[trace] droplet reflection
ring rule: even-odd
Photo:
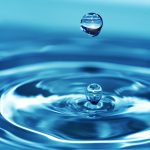
[[[86,33],[93,36],[97,36],[100,32],[103,25],[103,21],[101,16],[99,14],[93,13],[87,13],[89,14],[85,14],[81,20],[81,30],[82,30]]]

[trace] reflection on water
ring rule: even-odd
[[[146,33],[146,27],[139,30],[129,28],[130,31],[125,34],[118,32],[111,32],[107,29],[108,15],[113,9],[109,9],[102,3],[104,10],[102,14],[106,21],[106,25],[103,29],[101,35],[94,38],[89,37],[81,32],[79,28],[79,21],[84,12],[78,13],[73,18],[78,20],[77,25],[73,26],[76,21],[73,20],[68,29],[63,27],[66,22],[61,24],[62,28],[54,28],[51,26],[50,30],[39,27],[34,28],[29,26],[16,24],[0,24],[0,71],[0,92],[1,96],[0,105],[1,109],[0,124],[0,148],[12,150],[18,149],[28,150],[41,149],[85,149],[89,148],[94,149],[102,149],[131,148],[135,149],[140,148],[149,148],[150,144],[150,125],[149,121],[150,113],[150,81],[149,77],[150,73],[150,51],[148,31]],[[97,83],[101,85],[100,94],[85,88],[93,83]],[[51,22],[55,23],[62,18],[56,14],[56,20]],[[132,23],[133,12],[131,16],[127,19],[131,19],[128,23]],[[22,13],[23,20],[26,19],[24,14]],[[114,29],[113,21],[111,30]],[[47,9],[46,5],[42,13]],[[39,6],[45,4],[43,1]],[[114,12],[117,16],[119,18],[118,13]],[[129,7],[129,12],[131,12],[131,7]],[[133,31],[138,32],[133,35]],[[89,2],[91,8],[93,5]],[[61,15],[67,13],[64,11]],[[81,4],[78,8],[82,7],[84,9]],[[54,2],[53,6],[57,6]],[[76,4],[74,1],[74,9]],[[146,7],[144,11],[148,11]],[[66,25],[68,27],[69,20]]]

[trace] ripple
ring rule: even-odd
[[[109,144],[105,147],[125,147],[125,142],[128,146],[133,145],[137,145],[142,141],[149,141],[150,124],[148,122],[150,108],[150,104],[148,95],[149,91],[149,84],[140,79],[132,78],[137,74],[136,70],[129,69],[127,74],[122,66],[120,70],[119,70],[117,65],[100,63],[88,63],[91,66],[97,66],[97,70],[101,70],[101,72],[83,72],[81,68],[87,67],[87,63],[79,63],[70,62],[68,63],[63,63],[63,67],[59,67],[60,63],[47,64],[47,63],[39,65],[32,70],[28,65],[27,69],[18,68],[12,69],[14,70],[4,72],[3,74],[13,75],[17,76],[16,80],[12,83],[7,85],[4,89],[1,99],[1,113],[6,120],[17,127],[42,136],[49,139],[51,144],[52,140],[57,143],[54,147],[57,145],[64,146],[67,144],[72,144],[71,147],[85,147],[89,144],[97,143],[104,147],[106,143]],[[112,110],[106,109],[109,103],[104,101],[104,107],[94,106],[90,107],[86,99],[85,90],[87,85],[92,82],[99,83],[102,87],[105,95],[113,98],[114,107]],[[141,135],[145,133],[146,137]],[[41,143],[41,147],[45,144]],[[140,95],[145,95],[144,97]]]

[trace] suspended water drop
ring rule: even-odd
[[[101,29],[103,25],[103,21],[101,16],[99,14],[93,13],[87,13],[89,14],[85,14],[81,20],[81,30],[82,30],[88,34],[89,34],[93,36],[97,36],[100,32]]]
[[[101,100],[102,96],[102,89],[100,85],[96,83],[93,83],[89,85],[88,84],[86,94],[87,100],[91,102],[92,104],[97,105],[100,100]]]

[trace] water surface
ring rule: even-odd
[[[59,2],[53,1],[36,1],[36,6],[34,0],[21,3],[16,0],[13,3],[2,2],[0,29],[0,82],[1,106],[0,127],[0,147],[11,150],[20,149],[81,149],[92,148],[96,149],[125,148],[137,149],[138,148],[148,148],[150,145],[149,137],[150,129],[149,119],[150,115],[150,81],[149,77],[150,73],[149,65],[150,67],[149,24],[147,20],[150,4],[143,3],[142,4],[125,2],[119,4],[117,1],[108,3],[104,2],[66,1]],[[102,87],[104,94],[113,97],[115,105],[113,110],[105,109],[91,108],[85,105],[86,101],[85,88],[91,83],[99,83]],[[99,36],[95,37],[91,37],[80,31],[80,19],[84,14],[93,11],[102,14],[105,23]],[[5,8],[9,9],[9,13],[5,13]],[[110,107],[106,101],[105,106]],[[64,5],[68,6],[66,10]],[[27,11],[23,8],[29,9]]]

